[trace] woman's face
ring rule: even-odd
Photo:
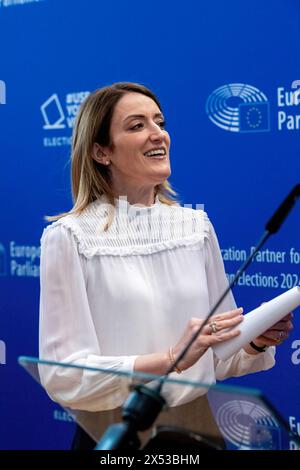
[[[127,184],[134,185],[138,188],[148,188],[153,187],[165,181],[171,174],[169,156],[170,138],[168,133],[164,128],[164,118],[158,106],[151,98],[139,93],[130,92],[123,96],[118,102],[114,111],[111,123],[110,134],[111,144],[110,148],[105,148],[105,153],[111,162],[110,168],[113,184],[123,189]]]

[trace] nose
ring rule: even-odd
[[[154,142],[162,142],[164,139],[164,135],[163,130],[157,123],[153,123],[150,132],[150,140]]]

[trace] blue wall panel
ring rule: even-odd
[[[203,203],[217,231],[222,249],[248,250],[261,234],[266,221],[281,200],[299,180],[300,170],[300,107],[297,101],[299,70],[300,8],[299,1],[285,0],[220,1],[201,2],[189,0],[182,2],[152,0],[148,3],[132,1],[62,0],[1,0],[0,5],[0,38],[1,48],[0,87],[0,151],[1,161],[0,184],[1,225],[0,232],[0,359],[1,389],[0,414],[0,449],[38,448],[68,448],[73,428],[66,415],[46,396],[17,363],[18,355],[38,355],[39,239],[44,226],[43,216],[69,209],[71,204],[69,176],[70,138],[73,120],[79,105],[86,93],[114,81],[135,81],[144,83],[157,93],[164,107],[171,139],[172,182],[185,204]],[[300,281],[300,256],[289,257],[291,248],[300,253],[299,206],[266,248],[285,253],[285,263],[254,262],[248,273],[254,276],[254,286],[239,285],[235,290],[236,300],[246,311],[282,292]],[[293,424],[300,421],[299,399],[300,321],[296,312],[294,330],[288,341],[278,350],[276,367],[267,372],[232,380],[236,383],[260,388]],[[244,102],[240,95],[230,101],[238,116],[240,132],[224,130],[210,120],[206,108],[207,100],[220,86],[243,83],[258,89],[266,97],[261,104]],[[239,262],[226,260],[226,271],[231,275],[239,266]],[[283,98],[285,93],[295,101],[289,105]]]

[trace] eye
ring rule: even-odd
[[[142,128],[143,127],[143,123],[138,123],[133,126],[129,128],[131,129],[129,130],[137,130]]]
[[[164,120],[162,121],[161,121],[157,123],[158,125],[158,127],[159,125],[161,129],[165,129],[166,123],[166,121]]]

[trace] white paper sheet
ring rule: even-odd
[[[287,314],[300,305],[300,287],[296,286],[257,308],[244,315],[244,321],[236,327],[241,331],[240,335],[232,339],[213,346],[213,350],[220,360],[226,360],[251,341],[260,335],[279,321]]]

